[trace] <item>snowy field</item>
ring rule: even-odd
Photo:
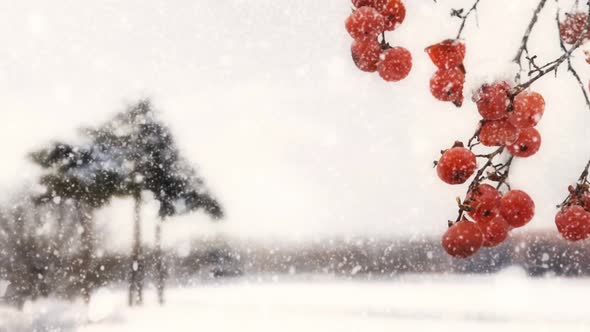
[[[195,331],[202,329],[221,331],[490,331],[590,331],[590,310],[587,305],[589,279],[530,279],[518,270],[509,270],[491,276],[408,276],[386,281],[353,281],[318,279],[314,282],[276,278],[272,281],[236,280],[224,284],[204,285],[188,289],[174,289],[169,292],[168,304],[162,308],[155,304],[153,291],[148,293],[147,305],[139,310],[126,308],[124,291],[120,289],[102,290],[93,299],[89,307],[50,300],[28,303],[22,313],[6,308],[0,309],[0,331],[85,331]]]

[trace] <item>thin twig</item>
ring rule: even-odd
[[[463,9],[459,10],[453,10],[452,15],[458,17],[462,19],[462,21],[457,34],[456,39],[460,39],[462,33],[466,24],[466,22],[468,18],[473,12],[477,10],[477,7],[480,1],[481,0],[476,0],[472,6],[467,12],[467,13],[463,15],[462,13]]]
[[[581,184],[585,183],[588,181],[588,177],[590,168],[590,160],[589,160],[580,176],[578,180],[578,183]]]
[[[500,178],[496,187],[496,189],[500,189],[502,185],[505,185],[508,189],[509,190],[511,189],[510,185],[506,182],[514,159],[514,155],[510,155],[509,159],[507,160],[505,164],[504,164],[495,171],[499,172],[503,170],[503,172],[501,172]]]
[[[540,0],[540,1],[536,8],[524,34],[522,38],[521,43],[516,55],[513,59],[513,62],[517,63],[520,67],[521,72],[522,70],[522,66],[521,61],[523,52],[526,52],[528,55],[528,40],[533,28],[538,21],[538,17],[545,5],[547,0]],[[517,76],[519,79],[520,72]]]
[[[479,140],[479,136],[482,127],[485,122],[485,120],[480,120],[480,121],[476,130],[472,136],[468,141],[468,147],[471,151],[472,149],[472,148],[480,143]]]
[[[473,180],[468,187],[467,193],[472,192],[479,186],[481,182],[488,178],[484,174],[487,169],[493,165],[494,158],[499,155],[501,155],[505,148],[505,146],[500,146],[499,148],[492,152],[486,155],[481,155],[478,157],[486,158],[487,160],[485,164],[477,171]],[[465,211],[469,210],[468,201],[461,204],[461,200],[458,198],[459,207],[458,216],[455,222],[460,221],[463,217]],[[509,173],[505,172],[505,176],[507,177]],[[453,222],[449,222],[449,226],[451,226]]]

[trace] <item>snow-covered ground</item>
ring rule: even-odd
[[[153,290],[148,291],[147,304],[142,308],[126,308],[126,296],[122,289],[100,290],[88,306],[48,300],[28,303],[22,313],[6,308],[0,308],[0,331],[99,331],[103,332],[130,331],[188,331],[209,330],[214,331],[415,331],[521,331],[590,331],[590,317],[587,302],[590,280],[553,278],[541,279],[529,279],[520,270],[511,269],[492,276],[408,276],[386,281],[352,281],[317,278],[313,281],[278,277],[272,281],[234,280],[228,283],[171,289],[168,294],[168,304],[162,308],[155,304]]]

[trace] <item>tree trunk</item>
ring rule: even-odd
[[[141,194],[137,192],[134,196],[134,222],[133,239],[131,263],[131,272],[129,294],[129,306],[133,306],[134,304],[141,305],[143,302],[143,279],[144,265],[141,244]]]
[[[90,301],[90,294],[94,284],[91,270],[94,250],[94,231],[93,218],[90,209],[85,206],[80,209],[81,215],[80,221],[82,228],[81,238],[82,242],[81,247],[81,259],[80,266],[81,284],[80,282],[82,296],[87,305]]]
[[[14,219],[15,226],[14,233],[15,237],[14,248],[16,257],[11,262],[13,275],[10,281],[12,287],[10,292],[7,290],[5,295],[12,304],[17,306],[18,310],[22,312],[25,301],[32,295],[32,287],[28,262],[31,254],[26,247],[28,242],[25,227],[25,214],[22,208],[18,208],[15,212]]]
[[[165,301],[164,296],[165,283],[166,273],[166,269],[163,261],[162,244],[162,230],[164,219],[162,215],[157,223],[156,227],[155,236],[155,260],[157,276],[156,284],[158,300],[159,304],[163,305]]]

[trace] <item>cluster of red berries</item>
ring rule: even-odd
[[[534,216],[535,204],[528,194],[520,190],[510,190],[504,195],[498,190],[508,173],[500,174],[495,166],[495,173],[489,173],[486,178],[481,176],[486,169],[480,170],[469,188],[466,196],[460,207],[472,221],[463,215],[447,231],[443,236],[442,243],[444,249],[452,256],[465,258],[474,254],[483,246],[491,247],[502,243],[507,237],[510,230],[526,225]],[[497,153],[479,157],[487,157],[489,161],[484,168],[492,166],[491,160],[506,148],[514,157],[529,157],[539,150],[541,142],[540,133],[534,128],[540,120],[544,112],[544,99],[540,94],[524,90],[513,97],[512,90],[508,82],[496,82],[492,84],[484,84],[474,95],[472,99],[477,105],[478,110],[483,119],[476,135],[482,145],[500,147]],[[436,165],[438,177],[446,183],[454,185],[465,183],[477,170],[477,157],[470,148],[465,148],[462,142],[456,142],[452,148],[444,151]],[[486,179],[499,182],[496,188],[486,183],[480,183]]]
[[[534,217],[535,204],[528,194],[520,190],[510,190],[504,196],[495,188],[489,184],[479,184],[473,189],[469,191],[464,203],[468,216],[475,221],[471,221],[464,217],[461,221],[454,223],[445,233],[442,238],[442,246],[449,255],[456,257],[464,258],[474,255],[482,246],[489,247],[495,247],[507,239],[510,230],[526,225]]]
[[[392,47],[385,41],[384,32],[394,30],[404,21],[406,10],[401,0],[352,0],[355,9],[345,22],[345,28],[354,40],[351,49],[352,58],[356,66],[362,71],[371,72],[378,71],[379,75],[386,81],[399,81],[407,77],[412,67],[412,57],[410,52],[402,47]],[[379,35],[384,36],[380,43],[378,39]]]
[[[473,101],[476,102],[478,110],[483,119],[480,123],[478,137],[481,144],[488,147],[499,146],[505,146],[515,157],[528,157],[534,154],[540,149],[541,139],[539,132],[534,128],[543,116],[545,103],[543,97],[536,92],[524,91],[512,98],[510,85],[506,82],[497,82],[483,85],[473,97]],[[469,149],[463,148],[462,144],[445,151],[437,164],[437,171],[440,178],[445,182],[451,184],[463,184],[476,170],[476,155]]]
[[[483,146],[506,146],[512,155],[519,157],[530,157],[539,150],[541,143],[541,137],[538,131],[534,128],[541,119],[544,113],[545,101],[539,93],[528,91],[522,91],[512,98],[510,85],[506,82],[494,82],[496,83],[483,85],[473,97],[473,101],[476,102],[478,110],[483,119],[479,131],[479,140]]]
[[[450,256],[466,258],[476,253],[482,246],[493,247],[503,242],[511,229],[524,226],[533,218],[535,206],[533,201],[528,194],[520,190],[510,190],[504,195],[490,184],[473,182],[460,208],[474,221],[469,220],[465,217],[451,226],[442,237],[442,246]],[[457,142],[454,147],[444,152],[437,164],[437,173],[444,182],[451,184],[459,184],[463,183],[472,176],[476,168],[476,156],[472,151],[464,147],[462,143]]]
[[[459,40],[448,39],[424,49],[437,69],[431,78],[430,83],[430,90],[432,95],[438,100],[452,102],[456,107],[461,107],[464,99],[463,94],[463,89],[465,78],[465,69],[463,65],[463,61],[465,56],[465,44]]]
[[[590,235],[590,193],[588,184],[584,183],[585,184],[578,184],[575,188],[572,186],[568,186],[569,194],[568,198],[556,215],[555,222],[559,233],[566,239],[572,241],[577,241],[587,239]]]
[[[555,216],[555,223],[559,232],[566,240],[573,241],[577,241],[586,239],[590,237],[590,187],[587,181],[587,169],[586,172],[586,177],[583,177],[582,182],[575,186],[568,186],[569,195]],[[584,37],[582,34],[588,21],[588,16],[585,12],[566,13],[566,19],[560,23],[560,37],[566,43],[575,45],[582,36],[582,43],[590,38],[590,30]],[[585,50],[586,62],[590,64],[590,51]]]
[[[560,36],[562,40],[566,43],[571,44],[575,44],[581,36],[588,21],[588,17],[587,13],[581,12],[576,12],[572,13],[567,13],[565,19],[559,24]],[[587,35],[582,38],[582,43],[590,38],[590,31],[587,31]]]

